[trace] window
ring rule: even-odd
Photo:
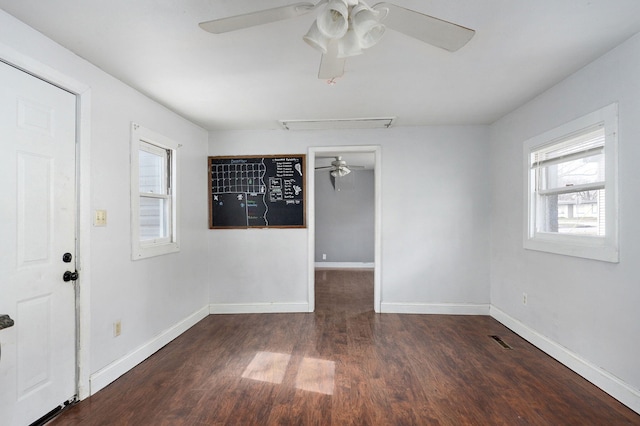
[[[131,153],[131,194],[132,216],[132,256],[134,260],[179,251],[177,207],[177,149],[179,145],[164,137],[133,123],[132,128]]]
[[[531,139],[525,143],[526,203],[524,248],[613,262],[618,262],[617,213],[617,106],[614,104]]]
[[[599,125],[592,129],[586,129],[582,134],[571,136],[566,140],[533,150],[530,155],[531,178],[534,183],[535,233],[548,232],[577,235],[605,236],[605,181],[604,146],[605,138],[603,125]]]

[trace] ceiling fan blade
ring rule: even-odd
[[[337,58],[338,50],[338,44],[337,40],[332,40],[327,47],[327,53],[322,55],[318,76],[319,79],[330,80],[340,77],[344,74],[345,58]]]
[[[334,167],[335,166],[324,166],[322,167],[315,167],[315,170],[317,170],[330,169]]]
[[[427,15],[386,2],[382,2],[373,6],[374,9],[387,12],[385,17],[382,19],[382,23],[389,28],[427,43],[444,49],[452,52],[456,51],[465,45],[475,34],[474,30]]]
[[[206,31],[213,33],[218,34],[251,27],[296,17],[310,12],[322,4],[327,0],[322,0],[316,4],[308,2],[301,2],[290,5],[258,11],[204,22],[200,23],[199,26]]]

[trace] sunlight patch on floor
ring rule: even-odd
[[[243,372],[242,377],[250,379],[278,384],[282,383],[291,355],[287,354],[260,351],[256,353],[253,359]]]
[[[335,362],[327,360],[305,357],[299,363],[296,379],[295,387],[302,390],[330,395],[334,394]],[[260,351],[258,351],[241,376],[244,378],[277,384],[282,384],[292,356],[288,354]]]
[[[308,391],[332,395],[334,388],[335,362],[331,361],[305,357],[301,362],[296,380],[296,388]]]

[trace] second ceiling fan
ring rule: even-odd
[[[329,166],[323,166],[315,167],[315,170],[322,170],[327,169],[330,171],[330,175],[334,178],[343,177],[350,173],[351,173],[351,169],[363,169],[366,167],[362,166],[347,165],[347,162],[340,156],[333,157],[334,159]]]
[[[304,38],[307,43],[321,52],[322,56],[318,78],[332,80],[343,75],[345,58],[363,53],[362,51],[376,44],[382,36],[386,27],[440,48],[453,52],[464,46],[475,34],[474,30],[387,2],[377,3],[371,7],[362,0],[321,0],[317,3],[299,2],[294,4],[203,22],[199,24],[202,29],[212,33],[219,34],[301,16],[324,6]]]

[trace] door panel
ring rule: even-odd
[[[37,264],[50,262],[50,231],[49,227],[51,219],[50,211],[51,197],[50,184],[52,180],[51,171],[52,159],[29,153],[17,152],[17,192],[16,196],[17,208],[17,252],[18,258],[17,267],[22,268]]]
[[[64,282],[62,278],[66,270],[75,270],[75,111],[76,99],[74,95],[8,65],[0,62],[0,177],[0,305],[0,314],[8,314],[16,321],[13,327],[0,330],[0,424],[23,425],[33,422],[73,397],[76,392],[76,334],[74,281]],[[66,251],[74,256],[72,263],[64,263],[61,258]]]

